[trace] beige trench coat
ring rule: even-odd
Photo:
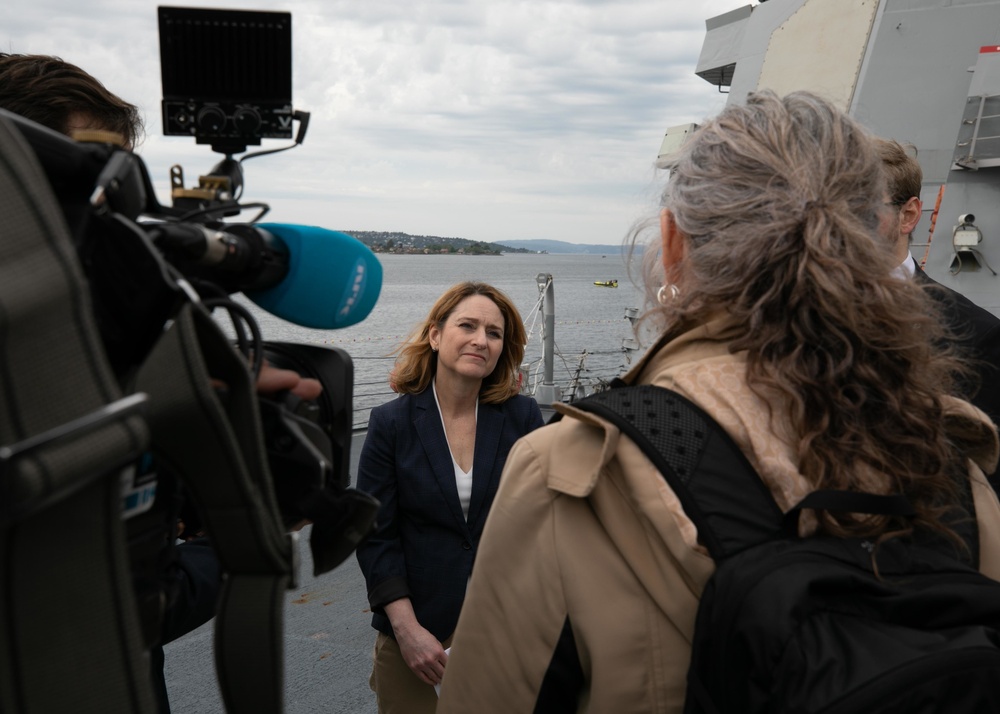
[[[582,666],[589,682],[579,712],[681,713],[697,600],[715,565],[698,543],[696,530],[662,477],[634,443],[602,419],[567,406],[562,421],[537,430],[514,444],[483,536],[442,685],[438,714],[512,714],[530,713],[568,613]],[[782,425],[769,425],[765,407],[744,382],[745,359],[728,351],[729,336],[725,322],[712,322],[653,350],[631,372],[626,381],[661,385],[676,390],[708,411],[739,445],[784,510],[807,493],[807,484],[795,468],[794,451]],[[997,460],[997,434],[991,423],[971,405],[954,400],[954,423],[969,447],[970,469],[981,536],[981,571],[1000,580],[1000,504],[982,474]]]

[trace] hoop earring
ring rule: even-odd
[[[681,293],[676,284],[665,284],[658,289],[656,296],[657,301],[661,306],[666,306],[677,299]]]

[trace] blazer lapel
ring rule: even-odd
[[[480,403],[478,412],[473,470],[473,485],[470,503],[468,522],[471,530],[478,521],[488,494],[494,492],[499,484],[500,471],[494,472],[505,416],[502,406]]]
[[[432,387],[428,388],[414,397],[416,409],[414,420],[414,426],[432,470],[432,477],[437,481],[449,510],[464,527],[466,522],[458,496],[452,455],[444,431],[440,415],[434,398]]]
[[[916,259],[911,257],[914,267],[914,277],[917,282],[928,284],[933,284],[934,282],[924,271],[917,262]]]

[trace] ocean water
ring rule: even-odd
[[[433,303],[446,288],[465,279],[486,281],[507,293],[519,310],[530,334],[525,357],[529,386],[542,377],[541,313],[537,310],[540,295],[535,275],[545,273],[553,275],[556,349],[553,370],[554,382],[566,392],[570,390],[575,374],[583,384],[613,379],[643,352],[623,349],[623,341],[634,338],[631,320],[626,318],[626,308],[642,308],[642,294],[629,278],[622,255],[599,255],[510,254],[499,256],[426,255],[378,255],[383,268],[383,284],[378,303],[365,320],[349,328],[325,331],[306,328],[284,321],[252,306],[266,340],[332,345],[350,353],[355,371],[353,410],[355,428],[364,428],[371,408],[393,397],[387,378],[393,363],[392,352],[426,316]],[[595,287],[594,281],[618,279],[619,288]]]

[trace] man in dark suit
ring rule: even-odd
[[[923,284],[935,287],[929,293],[938,301],[960,355],[968,359],[973,375],[961,386],[967,398],[990,417],[996,424],[1000,424],[1000,319],[961,294],[936,282],[922,270],[910,253],[911,236],[921,217],[922,207],[920,196],[923,171],[914,156],[916,150],[892,140],[878,139],[877,144],[887,179],[888,194],[885,202],[892,212],[887,212],[880,227],[881,233],[889,240],[900,263],[898,270]],[[1000,492],[1000,469],[987,476],[994,488]]]

